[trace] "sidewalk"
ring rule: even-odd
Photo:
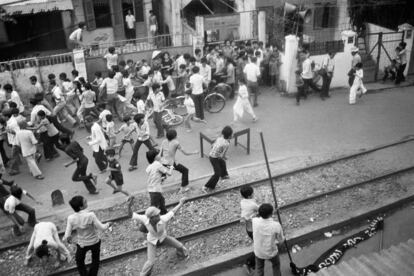
[[[392,84],[367,84],[367,89],[390,89],[383,93],[369,94],[358,100],[358,105],[348,106],[348,89],[333,90],[332,97],[324,101],[312,95],[299,106],[295,106],[295,99],[280,96],[277,92],[268,88],[261,88],[259,99],[259,107],[254,110],[259,118],[258,123],[251,123],[248,117],[244,123],[251,128],[251,152],[248,156],[242,148],[231,146],[228,153],[228,167],[231,175],[240,171],[247,172],[246,166],[250,164],[259,164],[264,167],[264,159],[258,132],[263,131],[269,158],[273,160],[278,160],[281,167],[288,170],[298,167],[310,158],[324,159],[393,141],[414,133],[414,111],[412,107],[414,102],[414,94],[411,87],[392,88]],[[66,204],[72,196],[80,194],[87,198],[91,209],[108,207],[124,201],[125,197],[118,194],[113,196],[111,188],[103,183],[107,175],[98,175],[100,194],[96,196],[89,195],[82,183],[75,183],[70,180],[75,167],[64,168],[63,164],[69,161],[69,157],[61,153],[61,157],[50,163],[42,161],[40,167],[46,178],[42,181],[34,180],[29,174],[27,167],[23,165],[21,174],[15,177],[16,182],[35,196],[43,205],[34,205],[39,218],[60,214],[64,217],[70,210],[67,204],[56,208],[51,208],[50,193],[56,189],[62,190]],[[208,125],[193,123],[193,133],[186,133],[182,125],[177,128],[179,141],[188,151],[199,150],[199,132],[206,128],[221,127],[232,122],[232,106],[235,101],[228,101],[224,110],[217,114],[206,114]],[[120,161],[124,173],[125,189],[131,192],[145,191],[147,177],[144,170],[147,165],[145,158],[146,147],[142,147],[139,153],[138,170],[131,172],[127,171],[131,150],[127,145]],[[187,156],[177,153],[177,159],[190,169],[190,180],[199,179],[191,183],[191,187],[201,187],[212,172],[211,166],[207,158],[202,158],[198,155]],[[97,169],[90,149],[85,138],[87,134],[85,130],[78,130],[74,138],[80,143],[89,159],[89,171],[96,173]],[[166,185],[178,188],[180,175],[175,172],[167,181]],[[9,221],[1,216],[0,223],[5,224]],[[152,125],[151,131],[155,131]],[[257,170],[257,166],[251,170]],[[24,200],[30,204],[30,200]]]
[[[369,239],[360,243],[355,247],[346,251],[346,252],[340,262],[372,252],[376,252],[380,251],[381,237],[382,234],[382,248],[385,249],[414,237],[414,205],[410,204],[404,208],[397,211],[390,216],[384,218],[384,229],[383,233],[380,232]],[[342,239],[347,237],[367,227],[369,223],[364,225],[350,230],[345,233],[342,233],[329,239],[321,237],[321,240],[315,242],[304,248],[296,254],[292,254],[293,262],[299,267],[304,267],[314,262],[322,254]],[[292,275],[289,265],[289,260],[287,254],[283,254],[281,257],[281,271],[284,276]],[[247,275],[241,267],[236,267],[234,268],[215,275],[216,276],[232,276],[236,275],[241,276]],[[271,268],[267,263],[265,266],[265,276],[272,275]]]

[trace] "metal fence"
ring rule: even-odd
[[[72,51],[68,53],[60,54],[48,56],[43,56],[16,60],[4,61],[0,62],[0,65],[6,70],[11,71],[19,69],[29,68],[34,67],[38,67],[51,65],[67,63],[73,63],[73,56]]]
[[[324,41],[320,42],[316,41],[304,45],[304,47],[307,47],[310,53],[310,55],[321,55],[326,54],[330,52],[338,53],[339,52],[344,52],[344,43],[341,39],[336,41]]]
[[[109,43],[90,45],[86,51],[86,55],[93,57],[101,56],[105,55],[108,51],[108,47],[115,47],[116,53],[120,54],[152,50],[161,49],[169,47],[182,46],[191,46],[193,42],[193,35],[189,33],[182,33],[184,34],[168,35],[159,35],[152,37],[137,38],[132,40],[124,40],[116,41]]]

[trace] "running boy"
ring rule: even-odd
[[[115,150],[113,149],[108,149],[106,150],[106,154],[108,161],[108,168],[110,172],[109,176],[106,180],[106,184],[112,187],[114,189],[113,194],[120,192],[126,195],[126,196],[130,196],[130,195],[127,191],[123,190],[122,185],[124,184],[122,170],[121,172],[121,167],[119,163],[115,158]],[[114,186],[112,182],[116,182]]]
[[[130,137],[130,133],[132,132],[133,128],[131,122],[131,117],[129,116],[124,116],[123,120],[124,124],[123,123],[117,132],[116,130],[116,134],[122,132],[124,135],[121,141],[121,144],[119,148],[118,156],[121,157],[121,155],[124,145],[128,143],[130,144],[132,150],[133,152],[134,146],[134,139]]]
[[[150,165],[146,168],[146,173],[148,174],[147,185],[147,189],[149,193],[150,197],[150,205],[157,207],[160,211],[161,215],[167,214],[167,210],[165,204],[165,200],[162,194],[162,188],[161,186],[164,180],[166,175],[171,175],[174,168],[171,165],[168,169],[160,162],[160,158],[157,150],[149,150],[146,154],[147,160]]]
[[[259,206],[253,197],[253,188],[250,186],[245,186],[240,189],[240,191],[242,198],[240,202],[241,212],[241,217],[240,222],[245,224],[247,235],[253,240],[252,218],[257,216]],[[254,253],[251,253],[243,266],[249,275],[254,271],[255,265],[255,257]]]
[[[181,151],[184,155],[193,155],[198,154],[198,151],[191,152],[187,152],[181,145],[177,138],[177,131],[174,129],[170,129],[167,131],[166,138],[161,144],[159,156],[162,164],[168,167],[172,166],[176,170],[182,174],[181,185],[180,192],[186,192],[190,189],[187,187],[189,183],[188,178],[188,174],[189,172],[187,168],[181,164],[175,162],[175,157],[177,150]]]

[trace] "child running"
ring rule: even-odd
[[[114,189],[113,194],[120,192],[126,195],[126,196],[130,196],[130,195],[127,191],[123,190],[122,185],[124,184],[122,170],[121,172],[121,167],[118,161],[115,157],[115,150],[113,149],[108,149],[106,150],[106,154],[108,161],[108,168],[110,172],[109,176],[106,180],[106,184],[112,187]],[[111,182],[115,182],[115,186],[113,183]]]
[[[182,207],[185,202],[186,198],[181,198],[179,204],[163,216],[162,213],[158,208],[151,206],[147,208],[144,215],[140,215],[134,212],[130,211],[133,220],[138,220],[144,225],[148,232],[147,237],[147,260],[142,268],[140,275],[143,276],[147,276],[151,275],[151,272],[155,263],[157,254],[156,250],[159,245],[167,245],[176,248],[178,257],[182,259],[188,259],[188,251],[181,242],[167,234],[167,224],[173,217],[178,210]]]
[[[108,114],[105,118],[107,123],[105,128],[104,129],[105,134],[107,135],[109,143],[108,143],[110,148],[114,147],[116,143],[116,139],[115,126],[112,114]]]
[[[253,188],[249,186],[245,186],[240,189],[240,191],[242,198],[240,202],[241,212],[241,217],[240,222],[245,224],[247,235],[253,240],[252,218],[257,216],[258,212],[259,205],[258,205],[253,197]],[[251,275],[255,268],[255,257],[254,253],[251,253],[246,260],[245,264],[243,266],[248,274]]]
[[[121,157],[121,155],[124,145],[128,143],[130,144],[132,150],[133,152],[134,146],[134,139],[129,136],[131,135],[129,135],[132,131],[133,129],[130,116],[124,116],[123,121],[124,122],[116,133],[117,134],[121,132],[124,134],[123,139],[122,137],[120,148],[119,146],[118,156]]]
[[[176,162],[175,157],[177,150],[180,150],[183,154],[188,155],[193,155],[198,154],[198,151],[188,152],[182,147],[180,143],[177,139],[177,131],[174,129],[168,129],[166,136],[167,139],[162,142],[160,152],[159,154],[161,162],[163,165],[168,167],[172,166],[176,170],[182,174],[180,192],[186,192],[189,190],[188,185],[189,184],[188,177],[189,172],[187,168],[181,164]]]
[[[235,123],[240,120],[243,116],[245,112],[251,115],[253,119],[253,123],[257,121],[257,118],[250,103],[248,90],[244,79],[240,79],[239,81],[239,85],[238,96],[233,108],[234,123]]]

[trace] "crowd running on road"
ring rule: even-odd
[[[254,111],[260,104],[260,85],[269,85],[276,91],[284,90],[279,79],[281,60],[278,49],[256,41],[240,42],[227,41],[222,45],[214,45],[202,50],[197,48],[192,56],[188,53],[172,56],[167,52],[160,52],[150,60],[120,60],[115,47],[110,47],[104,57],[108,71],[94,73],[95,79],[89,82],[74,69],[69,77],[64,71],[58,75],[50,74],[45,88],[34,75],[30,77],[31,87],[28,92],[30,105],[24,105],[19,92],[9,83],[0,88],[1,111],[0,122],[0,205],[2,210],[13,223],[12,233],[19,236],[25,229],[25,223],[16,210],[29,214],[27,223],[33,232],[26,256],[27,264],[35,255],[42,259],[49,256],[49,250],[56,250],[61,261],[71,261],[71,253],[63,243],[71,241],[72,230],[77,232],[75,260],[80,275],[97,275],[99,267],[99,255],[101,243],[96,230],[104,231],[111,228],[110,223],[101,223],[94,213],[87,210],[87,200],[80,195],[72,198],[69,203],[75,213],[68,217],[63,242],[58,238],[55,224],[48,222],[38,222],[34,208],[22,201],[25,196],[30,197],[37,204],[42,204],[11,180],[1,178],[7,173],[11,176],[21,173],[22,156],[35,180],[42,181],[46,176],[42,170],[46,164],[40,161],[43,157],[48,163],[60,156],[59,151],[73,159],[65,167],[77,164],[72,177],[72,182],[83,182],[90,195],[98,194],[98,176],[88,171],[89,161],[84,151],[91,151],[98,170],[114,193],[123,193],[127,198],[127,203],[130,209],[135,198],[123,188],[125,171],[120,165],[119,158],[131,153],[128,171],[132,172],[138,169],[138,154],[142,143],[147,147],[146,157],[147,189],[151,203],[143,216],[129,210],[131,218],[141,224],[140,230],[147,234],[148,259],[142,269],[141,275],[150,275],[156,256],[156,247],[163,243],[176,248],[179,258],[187,259],[190,253],[184,245],[166,233],[166,224],[185,203],[185,197],[173,210],[167,211],[162,187],[164,180],[175,170],[182,174],[180,191],[184,195],[189,189],[189,169],[175,159],[177,151],[189,156],[199,152],[185,149],[180,143],[177,131],[163,122],[162,113],[166,100],[179,96],[185,96],[184,104],[188,114],[185,119],[185,127],[188,132],[192,130],[190,121],[206,123],[203,101],[205,92],[220,82],[231,88],[218,91],[230,99],[237,98],[234,104],[234,123],[241,120],[246,112],[254,122],[258,119]],[[259,205],[252,199],[253,189],[242,188],[241,216],[249,236],[253,240],[254,252],[246,262],[246,270],[250,272],[255,268],[258,275],[263,275],[264,260],[270,260],[276,275],[280,275],[280,263],[276,243],[283,241],[284,237],[280,224],[272,219],[273,207],[268,204]],[[296,84],[298,88],[296,103],[309,95],[310,88],[319,93],[322,100],[329,98],[329,87],[335,70],[334,53],[327,54],[318,73],[322,76],[323,84],[320,88],[313,82],[315,67],[306,49],[300,52],[302,60],[296,72]],[[224,126],[221,135],[213,144],[209,156],[214,173],[201,190],[206,193],[213,191],[220,180],[224,181],[229,178],[226,164],[227,152],[233,132],[232,126]],[[357,48],[354,49],[349,81],[350,86],[349,103],[355,104],[357,95],[361,96],[367,91],[363,83],[363,66]],[[86,128],[89,133],[88,142],[90,149],[85,149],[73,138],[77,127]],[[405,45],[400,45],[398,67],[393,76],[398,84],[403,78]],[[92,251],[92,264],[88,273],[85,265],[85,256],[87,251]],[[157,132],[155,136],[149,122],[151,115]],[[115,122],[121,122],[122,126],[117,129]]]

